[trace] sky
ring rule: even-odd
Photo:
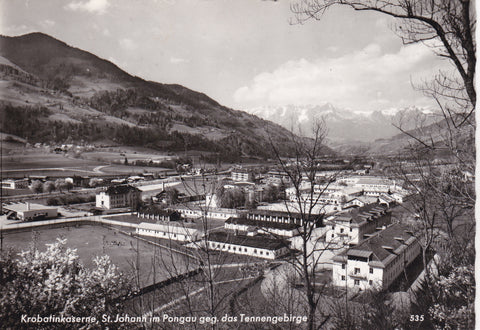
[[[433,107],[432,100],[414,89],[411,85],[426,80],[441,68],[449,68],[449,63],[435,56],[428,47],[421,44],[404,46],[392,30],[393,20],[380,14],[354,11],[347,8],[338,8],[328,11],[320,21],[311,20],[303,24],[293,24],[295,18],[289,7],[293,1],[233,0],[0,0],[0,34],[12,36],[33,32],[43,32],[74,46],[111,61],[129,73],[146,79],[164,83],[176,83],[206,94],[222,104],[235,109],[245,110],[262,106],[317,104],[331,103],[335,106],[365,112],[396,109],[412,106]]]

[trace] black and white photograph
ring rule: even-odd
[[[475,309],[476,37],[476,1],[467,0],[0,0],[0,329],[166,329],[311,330],[476,329]]]

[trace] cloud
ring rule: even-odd
[[[65,6],[66,9],[74,11],[85,11],[98,14],[103,14],[107,11],[106,10],[110,5],[109,0],[89,0],[85,1],[76,1],[72,2]]]
[[[16,35],[20,35],[36,31],[39,29],[31,26],[24,25],[26,24],[16,25],[5,26],[1,24],[0,25],[0,33],[6,35],[11,35],[15,36]]]
[[[120,46],[125,50],[129,51],[137,49],[137,47],[136,43],[132,40],[127,38],[122,38],[124,39],[120,39],[119,42]]]
[[[415,102],[415,98],[426,102],[420,93],[413,91],[411,84],[412,80],[429,77],[432,73],[432,66],[440,66],[430,49],[420,44],[400,48],[396,53],[385,53],[378,44],[370,44],[361,50],[338,57],[325,57],[310,61],[305,59],[288,61],[271,72],[265,72],[258,74],[248,86],[244,86],[236,90],[234,97],[234,101],[245,107],[251,106],[297,104],[320,104],[326,102],[349,108],[370,110],[382,108],[388,105],[394,106],[401,102]]]
[[[44,28],[49,28],[54,27],[56,23],[55,22],[55,21],[47,19],[46,19],[41,22],[40,21],[40,25]]]
[[[170,58],[170,63],[175,64],[189,63],[190,61],[191,60],[181,58],[171,57]]]

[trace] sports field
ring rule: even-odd
[[[49,229],[36,229],[23,232],[12,233],[4,232],[3,243],[3,249],[13,248],[17,251],[27,250],[32,244],[41,251],[47,250],[45,244],[55,242],[56,238],[67,239],[67,247],[77,249],[77,253],[84,264],[88,267],[93,266],[93,257],[101,255],[109,255],[113,262],[119,267],[120,271],[128,276],[134,276],[136,267],[138,270],[140,286],[147,286],[196,268],[195,262],[185,256],[151,244],[123,234],[119,230],[93,225],[84,225],[77,227],[69,227]]]

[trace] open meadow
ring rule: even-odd
[[[7,232],[3,233],[3,249],[11,248],[18,252],[28,249],[32,244],[41,251],[46,251],[46,244],[53,243],[58,238],[67,239],[66,247],[76,249],[80,259],[88,267],[92,267],[94,256],[108,255],[114,264],[118,266],[120,271],[128,276],[135,276],[135,268],[139,268],[138,279],[141,287],[153,284],[196,268],[195,261],[165,248],[158,247],[120,232],[119,230],[95,225],[83,225],[60,228],[40,229],[33,228],[27,231],[11,233]]]

